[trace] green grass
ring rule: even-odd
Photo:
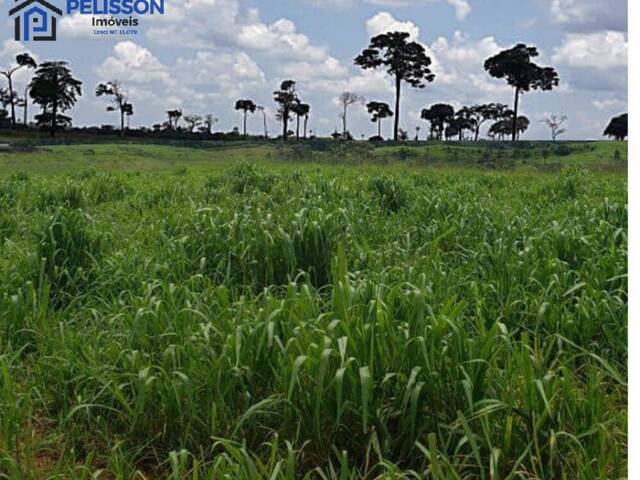
[[[419,159],[349,167],[281,162],[267,146],[248,149],[176,149],[160,146],[66,146],[30,153],[0,155],[0,478],[11,479],[298,479],[420,478],[431,479],[607,479],[627,476],[627,184],[624,174],[603,172],[596,155],[608,156],[615,144],[600,144],[582,155],[590,169],[571,167],[556,173],[540,173],[533,163],[495,172],[480,168],[423,168]]]

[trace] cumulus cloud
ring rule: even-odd
[[[628,9],[626,0],[548,0],[550,11],[553,21],[562,26],[570,31],[593,31],[606,30],[627,31],[627,25]]]
[[[611,31],[583,34],[570,34],[566,35],[563,42],[555,51],[553,58],[553,62],[562,63],[574,67],[587,67],[605,70],[618,67],[626,67],[628,60],[628,42],[624,33]]]
[[[364,3],[392,8],[409,7],[414,7],[420,3],[431,3],[438,0],[360,0]],[[453,7],[457,19],[461,21],[465,19],[468,16],[472,9],[468,0],[445,0],[449,5]],[[355,5],[359,0],[307,0],[307,3],[324,6],[341,7],[347,7]]]
[[[97,74],[106,80],[117,79],[134,83],[143,83],[158,82],[170,85],[174,84],[175,80],[166,66],[146,48],[139,45],[131,41],[123,41],[117,43],[113,49],[112,55],[107,58],[97,69]]]

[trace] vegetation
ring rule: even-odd
[[[416,148],[330,141],[318,144],[314,164],[279,160],[266,146],[184,149],[155,146],[79,145],[0,155],[0,477],[15,479],[66,478],[277,479],[448,478],[620,478],[626,476],[627,366],[627,203],[625,175],[598,171],[597,158],[626,155],[625,144],[485,144],[417,144]],[[512,171],[482,171],[485,154],[511,156],[514,152],[532,163]],[[475,169],[418,168],[422,156],[478,163]],[[552,174],[523,170],[553,161],[560,146],[569,149],[561,164],[582,164]],[[371,164],[349,167],[326,164],[339,146],[343,156],[352,148]],[[394,156],[388,167],[376,164]]]
[[[628,135],[628,114],[625,114],[615,117],[611,120],[604,133],[605,137],[606,136],[612,137],[620,141],[625,139]]]

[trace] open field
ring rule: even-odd
[[[271,145],[179,149],[160,145],[75,145],[0,154],[0,478],[17,479],[336,479],[607,479],[627,476],[627,216],[626,143],[607,142],[509,147],[496,144],[395,146],[342,152],[322,147],[287,151]]]

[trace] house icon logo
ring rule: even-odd
[[[15,27],[15,41],[55,41],[57,37],[57,17],[62,16],[62,11],[54,5],[45,0],[16,0],[16,5],[9,12],[9,17],[14,17]]]

